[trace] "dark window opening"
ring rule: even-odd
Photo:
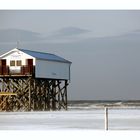
[[[21,60],[17,60],[16,63],[17,66],[21,66],[22,64]]]
[[[15,61],[13,60],[10,61],[10,66],[15,66]]]

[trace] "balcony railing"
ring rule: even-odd
[[[3,76],[7,75],[11,76],[9,75],[23,75],[21,76],[34,75],[35,73],[35,66],[22,66],[21,65],[20,70],[18,70],[14,69],[16,70],[12,69],[12,70],[8,67],[10,66],[0,66],[0,75],[4,75]]]

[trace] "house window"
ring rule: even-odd
[[[10,66],[15,66],[15,61],[13,60],[10,61]]]
[[[22,64],[21,60],[17,60],[16,63],[17,66],[21,66]]]

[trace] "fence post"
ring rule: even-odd
[[[108,109],[109,108],[105,107],[105,130],[108,130]]]

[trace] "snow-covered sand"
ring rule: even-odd
[[[0,115],[0,130],[65,130],[93,130],[104,130],[104,110],[102,109],[93,109],[87,110],[85,109],[81,110],[77,110],[71,109],[67,111],[60,111],[40,112],[1,112]],[[110,109],[109,112],[109,129],[112,130],[140,130],[140,109]]]

